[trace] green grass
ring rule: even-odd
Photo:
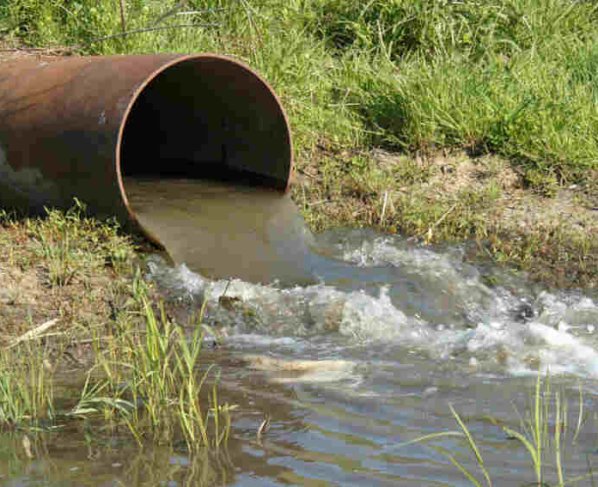
[[[0,317],[0,430],[25,430],[54,429],[85,419],[100,435],[104,432],[125,431],[142,446],[146,444],[184,444],[190,452],[226,445],[230,431],[232,406],[219,402],[216,371],[202,362],[202,332],[201,319],[189,331],[171,320],[141,277],[131,239],[122,235],[114,222],[103,222],[87,217],[83,204],[77,202],[70,211],[49,210],[46,217],[19,220],[5,213],[0,216],[0,285],[10,288],[13,280],[17,280],[15,295]],[[74,366],[76,378],[64,383],[65,372]]]
[[[219,403],[216,378],[212,378],[210,387],[204,387],[212,368],[201,369],[202,328],[200,323],[189,337],[184,329],[169,320],[162,308],[156,313],[141,282],[136,279],[132,296],[133,303],[120,313],[115,322],[99,329],[90,329],[92,354],[79,374],[87,375],[76,402],[67,407],[68,399],[60,398],[62,409],[58,407],[54,392],[58,381],[54,373],[62,367],[61,351],[65,350],[70,342],[82,339],[82,332],[69,329],[50,339],[46,336],[34,336],[15,346],[4,348],[0,357],[0,429],[39,429],[57,427],[77,418],[88,420],[100,425],[99,429],[109,426],[110,431],[123,426],[142,447],[147,441],[156,444],[172,444],[182,439],[190,451],[226,445],[230,431],[232,406]]]
[[[130,261],[132,257],[132,249],[127,244],[127,240],[118,235],[118,225],[114,222],[103,224],[85,215],[85,205],[75,199],[75,205],[69,210],[65,212],[54,209],[47,210],[46,219],[30,219],[26,221],[26,228],[35,246],[35,251],[41,260],[46,263],[46,273],[51,286],[66,286],[79,275],[92,273],[99,266],[108,265],[117,270]]]
[[[7,231],[5,241],[0,240],[3,245],[2,252],[7,254],[9,262],[22,268],[39,266],[49,287],[66,287],[74,281],[84,282],[100,269],[108,266],[117,273],[130,271],[134,258],[135,248],[127,237],[120,234],[118,224],[114,221],[101,222],[86,215],[86,205],[75,199],[73,207],[66,211],[51,209],[46,210],[45,218],[29,218],[20,220],[0,209],[0,227],[4,226]]]
[[[2,350],[0,354],[0,431],[14,428],[24,425],[31,427],[37,427],[46,421],[51,422],[54,417],[54,390],[52,380],[52,372],[45,361],[45,351],[43,346],[38,343],[27,343],[20,347]]]
[[[201,353],[203,333],[200,320],[188,336],[183,328],[170,320],[161,306],[156,311],[150,302],[144,284],[138,277],[133,284],[135,304],[144,326],[138,326],[130,312],[120,313],[113,333],[102,337],[97,336],[94,342],[95,364],[88,373],[88,379],[82,391],[80,400],[71,413],[76,416],[98,414],[115,422],[125,424],[140,445],[149,440],[153,443],[172,443],[175,438],[183,438],[188,449],[192,451],[208,447],[217,448],[227,443],[230,431],[232,406],[218,401],[217,380],[213,380],[210,388],[204,386],[212,371],[210,367],[202,370]]]
[[[35,46],[70,46],[86,54],[176,51],[214,51],[239,57],[263,73],[282,96],[296,132],[299,153],[311,150],[319,144],[365,148],[380,145],[410,151],[434,151],[444,148],[464,148],[475,153],[490,152],[503,155],[524,172],[528,184],[541,189],[555,181],[562,183],[585,183],[598,166],[598,74],[598,7],[595,3],[558,0],[496,0],[489,2],[446,2],[391,0],[352,2],[341,0],[267,0],[260,2],[213,0],[190,0],[186,2],[126,1],[126,31],[149,28],[162,29],[99,40],[123,33],[118,1],[78,1],[6,0],[0,8],[0,25],[5,36]],[[196,14],[176,15],[184,11]]]

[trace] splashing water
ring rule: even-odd
[[[513,401],[521,405],[534,386],[537,371],[547,372],[569,390],[583,382],[587,427],[568,452],[569,472],[587,473],[586,456],[594,454],[598,422],[594,409],[598,396],[598,301],[588,293],[551,291],[526,282],[524,278],[493,267],[468,264],[463,247],[430,248],[417,245],[402,238],[358,230],[338,230],[311,237],[288,197],[266,195],[256,204],[250,192],[237,197],[218,189],[204,206],[201,198],[189,205],[184,198],[160,199],[159,228],[166,229],[175,245],[175,268],[156,255],[148,259],[148,278],[154,281],[182,320],[195,314],[205,304],[204,322],[222,345],[212,357],[222,368],[224,394],[251,414],[255,407],[271,413],[280,430],[269,434],[269,445],[248,463],[251,473],[258,461],[285,470],[285,475],[267,469],[256,475],[263,484],[275,479],[300,483],[312,480],[362,485],[460,485],[459,473],[416,447],[406,452],[397,445],[426,433],[435,433],[456,427],[447,409],[451,403],[462,413],[478,418],[491,417],[518,429],[520,419],[513,409]],[[530,467],[521,456],[512,457],[500,446],[505,434],[492,432],[482,420],[468,424],[484,448],[487,463],[500,466],[491,472],[498,485],[521,485]],[[207,208],[224,221],[210,222],[198,231],[193,225]],[[261,421],[247,429],[245,451],[253,452],[252,440]],[[202,232],[224,232],[224,244],[213,235],[202,244]],[[152,208],[141,215],[147,224],[158,213]],[[242,235],[236,242],[225,242],[236,231]],[[196,215],[176,220],[191,209]],[[181,209],[169,214],[168,205]],[[225,272],[214,268],[226,263]],[[508,461],[508,471],[499,467]]]
[[[237,280],[210,280],[190,271],[184,264],[172,269],[155,259],[149,264],[150,276],[173,295],[197,303],[207,299],[209,323],[226,328],[229,335],[255,333],[272,336],[303,337],[331,336],[344,337],[347,346],[384,344],[386,348],[407,348],[421,352],[436,360],[455,358],[463,365],[476,364],[480,370],[518,374],[547,370],[554,374],[567,373],[598,379],[598,307],[593,299],[578,293],[535,291],[520,282],[510,288],[485,284],[482,273],[474,266],[466,263],[459,248],[444,252],[412,245],[397,237],[377,236],[370,232],[334,233],[321,236],[331,259],[341,260],[345,265],[335,264],[333,279],[328,279],[326,267],[320,276],[322,283],[302,287],[282,288],[275,285],[265,286]]]

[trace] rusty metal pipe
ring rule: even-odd
[[[268,84],[250,68],[232,59],[212,54],[188,55],[160,54],[153,55],[61,58],[57,59],[24,59],[0,64],[0,207],[36,214],[46,207],[69,208],[75,196],[85,202],[91,212],[100,217],[115,216],[126,228],[138,230],[159,244],[153,236],[140,225],[126,197],[126,176],[248,178],[281,190],[287,190],[292,164],[292,145],[289,125],[280,102]]]

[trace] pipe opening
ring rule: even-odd
[[[283,190],[287,188],[292,158],[290,132],[283,109],[270,87],[250,69],[232,60],[212,55],[189,57],[174,63],[154,76],[139,93],[124,122],[120,155],[120,169],[126,185],[126,177],[213,179],[258,184]]]

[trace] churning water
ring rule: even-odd
[[[140,473],[136,466],[127,473],[110,471],[111,456],[103,472],[106,486],[142,481],[166,486],[194,483],[183,472],[204,472],[209,484],[257,485],[450,485],[471,485],[440,450],[408,442],[423,435],[457,429],[449,404],[465,419],[479,447],[496,486],[523,486],[535,479],[528,452],[518,442],[506,436],[501,426],[522,430],[521,417],[528,410],[538,371],[550,373],[552,390],[562,390],[569,403],[562,452],[566,478],[582,477],[576,485],[597,485],[598,453],[598,301],[590,293],[553,291],[529,284],[525,279],[496,268],[468,263],[463,247],[426,248],[399,237],[358,230],[335,231],[312,237],[307,233],[287,196],[213,184],[173,181],[168,184],[147,182],[127,183],[130,199],[142,222],[163,240],[178,264],[173,267],[157,256],[149,259],[148,275],[176,307],[182,320],[206,303],[204,320],[218,345],[205,357],[221,367],[220,395],[240,407],[235,412],[234,434],[224,463],[190,464],[186,457],[156,452],[139,460],[139,465],[158,465]],[[466,443],[446,436],[432,443],[453,454],[481,480],[480,472]],[[547,453],[544,460],[546,485],[556,485],[555,457]],[[265,417],[270,417],[270,429],[260,437],[255,434]]]
[[[246,441],[237,482],[244,484],[323,482],[368,485],[468,485],[442,455],[421,445],[401,445],[421,435],[456,429],[449,403],[464,416],[484,450],[497,485],[520,485],[534,477],[522,445],[507,439],[498,422],[517,429],[539,372],[550,373],[554,388],[563,387],[570,399],[569,411],[578,411],[580,385],[583,391],[584,429],[566,450],[569,476],[586,474],[597,454],[598,342],[598,306],[594,297],[580,292],[561,292],[542,289],[502,270],[468,264],[462,247],[427,248],[398,237],[357,230],[333,231],[312,238],[305,230],[289,197],[245,188],[230,188],[220,185],[176,181],[151,191],[151,198],[131,200],[143,223],[163,238],[179,265],[171,268],[158,258],[149,262],[149,276],[182,311],[194,312],[206,301],[206,321],[222,345],[212,358],[221,364],[224,393],[241,406],[238,435]],[[271,416],[272,428],[265,439],[255,444],[255,431],[265,412]],[[445,440],[440,445],[460,452],[468,463],[465,445]]]

